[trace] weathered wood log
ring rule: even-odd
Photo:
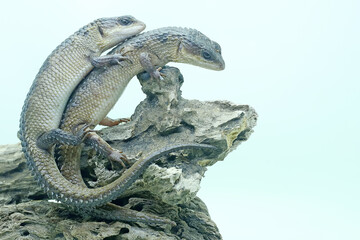
[[[148,96],[137,107],[129,123],[101,130],[102,137],[114,147],[122,150],[133,161],[150,152],[172,144],[197,142],[210,144],[218,148],[215,152],[201,151],[181,151],[162,158],[150,166],[138,180],[120,197],[114,203],[139,211],[148,212],[173,220],[178,224],[173,227],[169,226],[151,225],[140,223],[112,222],[91,218],[85,218],[60,203],[51,202],[33,179],[28,169],[19,144],[0,146],[0,239],[151,239],[222,239],[218,229],[209,216],[206,206],[196,195],[200,187],[201,180],[208,167],[224,159],[226,155],[249,137],[256,122],[257,115],[250,106],[236,105],[226,101],[205,102],[182,99],[180,89],[183,78],[178,68],[166,67],[162,70],[166,77],[161,81],[152,80],[146,73],[138,75],[144,93]],[[108,183],[120,176],[123,170],[120,166],[110,164],[108,160],[97,157],[92,149],[84,147],[81,160],[83,177],[89,187],[98,187]]]

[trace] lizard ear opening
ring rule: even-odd
[[[98,26],[98,30],[101,36],[104,37],[104,32],[101,26]]]
[[[184,47],[182,41],[180,41],[178,45],[177,52],[178,53],[182,52],[182,50]]]

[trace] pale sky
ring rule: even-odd
[[[360,149],[360,113],[359,109],[360,97],[360,0],[314,0],[292,1],[288,0],[222,1],[105,1],[64,0],[60,1],[15,1],[2,2],[0,50],[2,56],[0,60],[2,70],[0,95],[1,131],[0,144],[17,143],[18,120],[24,99],[35,76],[45,59],[58,44],[81,27],[96,18],[126,15],[130,14],[147,24],[147,30],[168,26],[178,26],[196,28],[220,44],[226,64],[225,71],[216,72],[181,64],[168,64],[179,68],[186,79],[182,89],[184,98],[204,100],[228,100],[238,104],[248,104],[255,108],[259,116],[255,131],[248,141],[241,145],[222,162],[211,167],[203,180],[199,195],[207,205],[212,218],[217,223],[224,240],[242,239],[249,240],[311,240],[315,239],[340,240],[360,239]],[[144,97],[138,82],[135,77],[111,113],[110,117],[127,117],[131,115],[135,107]]]

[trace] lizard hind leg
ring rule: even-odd
[[[91,132],[86,135],[84,142],[84,143],[91,146],[94,150],[102,156],[106,157],[111,161],[117,162],[121,164],[125,169],[126,167],[125,163],[130,164],[126,156],[119,150],[113,148],[95,132]]]
[[[44,133],[38,138],[36,143],[39,148],[46,150],[51,149],[49,148],[55,144],[67,145],[76,146],[82,143],[83,140],[87,134],[93,131],[89,127],[88,129],[88,125],[84,125],[74,134],[64,131],[60,129],[53,129],[49,131]]]

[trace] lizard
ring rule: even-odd
[[[223,70],[225,66],[221,53],[221,49],[219,44],[211,40],[199,31],[192,29],[173,27],[166,27],[143,33],[130,39],[114,48],[108,55],[120,54],[130,60],[121,64],[94,69],[79,85],[70,98],[61,121],[60,130],[78,135],[86,129],[93,129],[98,123],[111,122],[106,116],[121,95],[129,81],[136,75],[145,70],[155,79],[161,79],[165,73],[160,73],[159,68],[170,62],[182,62],[214,70]],[[123,173],[128,176],[125,183],[122,176],[106,186],[89,190],[86,194],[70,200],[63,197],[57,198],[61,201],[69,202],[80,207],[93,207],[100,206],[118,197],[146,168],[132,168],[135,164],[148,165],[155,159],[144,158],[139,160]],[[61,172],[64,177],[81,188],[86,186],[81,177],[79,162],[81,146],[70,146],[62,145],[55,150],[61,157]],[[125,166],[121,159],[127,160],[121,151],[112,148],[94,132],[89,132],[84,139],[85,143],[90,145],[100,154],[113,160],[117,160]],[[194,147],[201,148],[209,145],[187,144],[187,148]],[[111,213],[106,216],[111,218]]]
[[[18,134],[27,163],[39,184],[50,195],[55,194],[70,196],[77,194],[77,189],[72,188],[73,184],[65,179],[61,174],[52,155],[53,148],[49,141],[53,142],[71,144],[78,144],[87,132],[83,132],[77,136],[71,135],[58,129],[59,124],[68,99],[75,88],[84,77],[95,67],[100,67],[106,65],[118,64],[125,59],[122,55],[104,56],[100,56],[103,52],[113,47],[124,40],[137,34],[145,28],[145,24],[131,16],[120,16],[122,17],[103,18],[97,19],[81,28],[61,43],[47,58],[41,67],[26,97],[22,110],[20,118],[20,129]]]

